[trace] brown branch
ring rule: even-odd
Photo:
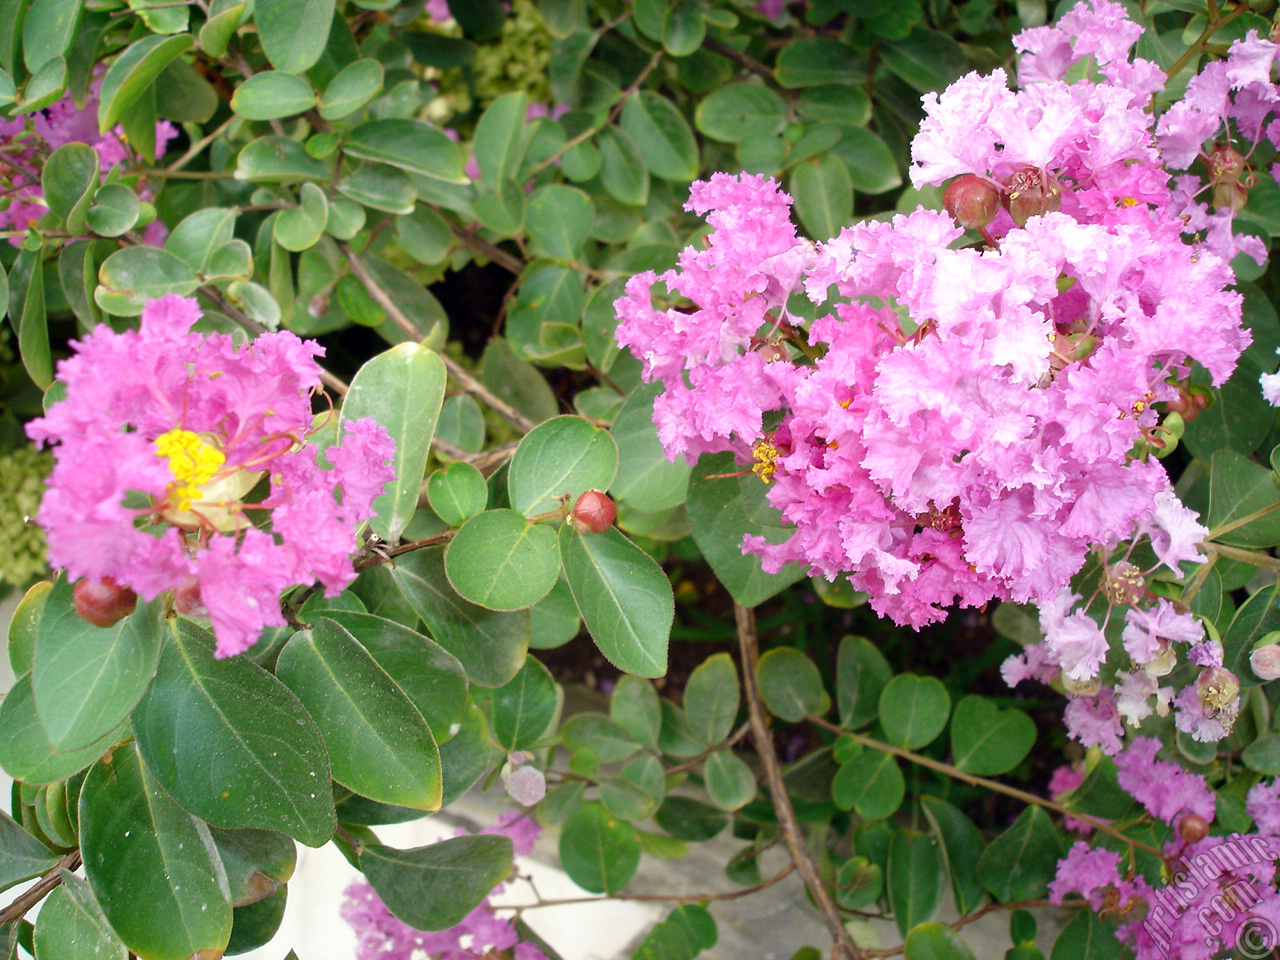
[[[837,955],[842,952],[849,960],[862,960],[863,955],[846,929],[838,908],[818,873],[817,868],[807,850],[805,838],[788,795],[766,722],[756,681],[758,654],[757,636],[753,610],[735,602],[735,619],[742,663],[743,679],[753,735],[780,826],[793,862],[804,881],[821,913],[836,946]]]
[[[1007,785],[997,781],[967,773],[949,764],[865,736],[843,728],[821,717],[808,715],[807,720],[832,732],[849,736],[862,745],[900,758],[970,784],[1017,799],[1029,805],[1037,806],[1086,823],[1134,848],[1140,849],[1164,860],[1166,855],[1157,848],[1128,836],[1108,822],[1071,809],[1062,804]]]
[[[669,776],[689,770],[694,768],[720,749],[730,748],[743,738],[752,729],[749,721],[738,728],[723,744],[719,744],[690,759],[665,770],[663,776]]]
[[[776,83],[776,77],[771,69],[748,55],[723,42],[711,37],[706,37],[703,42],[704,48],[735,62],[772,83]]]
[[[454,236],[471,249],[486,256],[491,260],[514,274],[518,275],[523,271],[525,264],[521,259],[511,254],[494,244],[479,237],[460,225],[451,222],[450,227]]]
[[[0,911],[0,927],[19,919],[62,882],[60,871],[64,869],[75,870],[81,863],[81,853],[77,848],[62,858],[58,863],[42,876],[38,882],[17,896],[13,902]]]
[[[537,424],[498,397],[448,355],[441,353],[441,358],[448,371],[465,391],[481,399],[523,433],[529,432]],[[348,258],[352,271],[377,303],[386,311],[388,315],[405,333],[416,341],[421,340],[424,335],[408,318],[390,296],[377,282],[347,242],[339,241],[338,245],[343,254]]]
[[[756,885],[738,890],[715,894],[670,895],[652,894],[618,894],[607,897],[578,897],[541,900],[535,903],[519,906],[501,905],[501,909],[513,909],[519,911],[549,906],[596,902],[605,899],[642,902],[671,902],[694,903],[731,900],[741,898],[771,887],[791,874],[795,869],[795,863],[788,863],[780,872]]]
[[[431,444],[432,450],[455,461],[462,461],[474,465],[487,476],[512,458],[518,445],[515,441],[495,448],[474,453],[469,452],[437,437],[433,437]],[[419,496],[420,500],[426,496],[426,481],[424,480]]]

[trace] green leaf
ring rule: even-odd
[[[852,219],[853,189],[848,168],[843,161],[828,153],[800,164],[791,173],[790,190],[794,197],[797,215],[812,239],[822,241],[836,236]]]
[[[280,136],[258,138],[249,142],[239,154],[234,175],[236,180],[277,184],[293,184],[309,180],[319,183],[326,183],[333,177],[330,168],[323,162],[308,155],[303,145],[292,138]]]
[[[761,695],[767,708],[776,716],[788,722],[799,722],[808,714],[820,715],[826,712],[830,703],[817,667],[810,658],[791,647],[779,647],[765,653],[758,661],[756,675]]]
[[[493,393],[537,423],[558,415],[558,403],[545,378],[530,364],[518,358],[506,339],[496,338],[491,340],[483,355],[483,384]]]
[[[559,853],[563,869],[575,883],[589,893],[617,894],[637,871],[641,854],[641,844],[635,827],[612,816],[600,803],[583,803],[562,824]]]
[[[463,171],[464,161],[456,145],[438,128],[416,120],[389,118],[371,120],[357,127],[348,134],[344,142],[343,151],[350,156],[383,163],[429,178],[457,184],[468,184],[469,180]]]
[[[420,263],[432,265],[444,262],[454,244],[454,238],[448,222],[431,207],[419,204],[411,214],[397,218],[395,226],[397,239],[408,254]],[[461,399],[470,399],[465,395]]]
[[[330,209],[326,193],[318,186],[310,182],[302,184],[299,193],[299,205],[279,212],[273,221],[273,236],[276,242],[287,251],[298,252],[308,249],[318,242],[328,225]]]
[[[709,950],[716,946],[718,939],[718,932],[716,922],[708,910],[697,904],[687,903],[676,907],[668,917],[668,921],[680,925],[689,936],[690,942],[697,950]]]
[[[31,379],[42,390],[48,389],[53,381],[53,367],[47,321],[44,269],[40,254],[24,251],[20,258],[30,256],[30,265],[24,289],[20,289],[16,283],[11,294],[21,292],[21,311],[18,325],[18,346],[24,368]],[[20,271],[15,263],[15,276]]]
[[[900,806],[905,794],[905,782],[895,757],[868,749],[841,765],[832,783],[832,795],[836,805],[845,810],[855,810],[860,818],[867,821],[882,820],[892,815]]]
[[[1274,734],[1264,734],[1244,749],[1240,759],[1251,769],[1269,776],[1280,775],[1280,735]]]
[[[1059,835],[1046,812],[1038,807],[1028,807],[1008,829],[993,840],[977,862],[975,877],[1001,903],[1045,897],[1048,883],[1055,877],[1062,850]]]
[[[451,738],[453,727],[464,719],[467,702],[467,680],[461,663],[438,644],[401,623],[380,616],[350,611],[326,610],[323,615],[348,630],[401,689],[427,722],[437,743],[442,744]]]
[[[592,489],[607,490],[614,479],[618,462],[618,448],[608,431],[596,427],[582,417],[560,416],[541,423],[522,439],[512,459],[507,478],[508,492],[512,508],[528,517],[554,510],[563,501],[556,498],[568,496],[570,508],[581,493]]]
[[[276,670],[278,678],[296,694],[320,727],[329,755],[334,780],[372,800],[426,810],[439,809],[442,785],[440,756],[428,724],[399,685],[345,628],[323,616],[315,621],[312,629],[297,632],[281,651]]]
[[[109,628],[97,628],[80,617],[73,604],[71,583],[64,577],[54,585],[42,615],[32,670],[32,686],[37,712],[55,752],[73,751],[99,742],[126,720],[150,683],[160,652],[162,603],[140,604],[133,614]]]
[[[42,903],[34,937],[36,960],[125,960],[128,951],[108,924],[87,882],[70,872],[60,872],[62,884]]]
[[[613,527],[601,533],[580,533],[567,523],[561,529],[559,541],[564,572],[587,629],[606,658],[618,668],[638,676],[655,677],[666,673],[667,649],[674,612],[674,598],[669,580],[656,561]]]
[[[484,712],[474,704],[470,704],[465,712],[459,732],[441,746],[441,757],[444,774],[444,783],[442,807],[447,807],[460,797],[480,779],[494,762],[501,762],[502,755],[492,744]]]
[[[600,798],[608,812],[619,818],[633,823],[647,819],[653,815],[663,800],[665,793],[665,784],[660,761],[652,755],[641,755],[624,766],[617,777],[605,777],[600,780]]]
[[[465,522],[448,545],[445,554],[445,568],[450,583],[464,599],[488,609],[510,611],[527,608],[547,595],[559,577],[559,559],[556,535],[549,525],[531,522],[514,510],[500,509],[480,513]]]
[[[629,732],[637,741],[653,749],[657,749],[662,720],[660,701],[651,683],[633,676],[623,675],[618,681],[610,697],[610,717]]]
[[[245,953],[267,945],[277,933],[283,920],[287,899],[288,887],[282,886],[267,897],[253,903],[233,910],[233,924],[226,955]]]
[[[29,675],[19,678],[0,704],[0,764],[12,777],[27,783],[40,784],[57,782],[73,775],[91,764],[126,735],[129,725],[125,722],[102,738],[100,742],[80,749],[55,753],[36,714]]]
[[[862,127],[869,121],[871,114],[870,98],[863,86],[847,84],[832,84],[809,87],[803,90],[796,101],[796,110],[799,115],[820,123],[830,122]]]
[[[248,78],[236,90],[231,99],[231,107],[235,112],[249,120],[268,120],[293,116],[313,108],[316,104],[316,94],[306,80],[291,73],[276,71],[263,71]]]
[[[23,59],[29,72],[35,73],[50,60],[66,55],[77,32],[83,10],[83,0],[32,0],[21,25]],[[16,25],[10,24],[9,28],[17,32]]]
[[[79,813],[82,852],[87,879],[112,929],[141,960],[184,960],[203,951],[219,957],[230,938],[231,913],[226,882],[208,827],[170,799],[132,745],[113,751],[109,762],[98,763],[90,770],[80,794]]]
[[[379,164],[366,164],[351,174],[343,177],[337,186],[338,192],[347,198],[372,209],[399,215],[405,215],[413,211],[417,196],[412,180],[403,170]]]
[[[355,375],[343,404],[340,422],[345,423],[364,417],[372,417],[391,434],[396,443],[392,464],[395,470],[395,478],[374,502],[375,517],[369,525],[385,541],[396,543],[415,510],[437,417],[442,403],[447,374],[441,358],[430,348],[406,341],[366,362]]]
[[[560,730],[560,735],[566,747],[572,754],[582,751],[589,751],[600,765],[616,763],[633,757],[641,747],[641,743],[623,726],[602,714],[591,712],[583,712],[575,715],[564,722]]]
[[[945,727],[950,711],[950,698],[942,682],[933,677],[920,677],[909,673],[896,676],[884,687],[879,700],[880,719],[887,740],[895,746],[916,749],[932,742]]]
[[[889,898],[899,930],[904,936],[918,924],[931,920],[936,914],[941,900],[943,880],[942,858],[933,839],[925,834],[897,830],[890,843],[886,876]]]
[[[183,219],[169,235],[164,244],[165,250],[184,261],[199,272],[208,272],[215,251],[232,241],[237,215],[235,210],[226,208],[207,208],[195,212]]]
[[[99,180],[100,157],[93,148],[84,143],[73,141],[58,148],[46,160],[40,177],[45,200],[51,211],[67,223],[68,232],[74,235],[83,233],[86,216]]]
[[[41,875],[60,860],[8,815],[0,811],[0,890],[5,890],[20,882]]]
[[[1090,910],[1079,910],[1060,933],[1052,949],[1050,960],[1121,960],[1132,955],[1117,938],[1113,926],[1105,923]],[[1153,918],[1153,925],[1160,921]]]
[[[682,456],[674,462],[667,460],[652,419],[653,400],[664,389],[661,383],[638,386],[626,401],[610,428],[619,450],[618,470],[611,492],[617,498],[644,512],[657,512],[677,505],[686,501],[691,468]]]
[[[884,687],[892,677],[892,669],[878,648],[866,637],[846,636],[841,641],[838,653],[836,672],[836,699],[842,726],[855,729],[876,719],[879,711],[879,700]]]
[[[1267,634],[1280,629],[1280,587],[1262,589],[1255,593],[1239,608],[1222,638],[1224,666],[1238,677],[1242,687],[1254,686],[1260,682],[1249,665],[1250,654],[1256,641]]]
[[[211,14],[199,31],[198,42],[201,49],[211,57],[218,58],[225,54],[231,38],[242,22],[247,4],[242,2],[224,8]]]
[[[102,186],[94,193],[92,206],[86,211],[85,222],[94,233],[106,237],[114,237],[122,235],[136,225],[140,211],[140,202],[134,191],[126,185],[119,183],[110,183]]]
[[[294,694],[281,682],[246,657],[213,658],[213,639],[206,631],[181,619],[162,651],[156,676],[133,715],[133,727],[141,753],[165,790],[192,812],[215,826],[277,829],[313,847],[330,840],[335,822],[329,780],[329,764],[320,730]]]
[[[376,844],[365,845],[360,854],[360,868],[389,910],[398,918],[418,930],[431,931],[445,930],[457,924],[479,905],[493,888],[509,876],[513,868],[513,845],[509,836],[478,834],[447,839],[422,847],[400,850]]]
[[[175,59],[157,79],[155,85],[156,107],[158,116],[182,123],[205,123],[212,118],[222,101],[212,85],[192,67],[182,59]],[[185,21],[186,13],[184,8],[178,8],[181,14]],[[181,29],[185,30],[185,23]]]
[[[620,130],[614,127],[606,127],[598,136],[598,143],[601,154],[600,178],[608,193],[620,203],[630,206],[642,206],[647,202],[649,193],[649,176],[642,157],[633,141]]]
[[[687,183],[697,177],[699,166],[697,143],[687,121],[671,100],[651,91],[642,91],[626,100],[620,119],[621,128],[637,146],[648,170],[653,176],[681,183]]]
[[[99,95],[98,122],[100,133],[104,134],[119,122],[125,111],[139,99],[173,60],[193,47],[193,40],[188,34],[172,36],[147,36],[133,43],[109,67],[103,79]]]
[[[13,610],[7,629],[8,661],[14,675],[20,677],[30,671],[40,622],[53,586],[51,581],[40,581],[29,588]]]
[[[663,921],[652,928],[636,950],[631,956],[631,960],[692,960],[698,951],[691,942],[689,933],[679,924]]]
[[[319,113],[322,118],[329,121],[338,120],[352,115],[364,107],[382,90],[384,82],[384,68],[377,59],[363,58],[348,64],[329,82],[319,100]]]
[[[211,828],[211,834],[227,877],[230,901],[234,908],[266,898],[291,878],[296,867],[297,853],[293,840],[283,834],[272,831],[251,829],[229,830]]]
[[[773,137],[782,132],[787,120],[787,106],[782,97],[771,88],[762,84],[744,82],[720,87],[709,94],[698,103],[695,115],[695,124],[700,132],[713,139],[738,144],[748,139]]]
[[[263,51],[277,70],[292,74],[299,74],[313,66],[321,57],[327,45],[335,8],[334,0],[257,0],[254,7],[254,17]]]
[[[461,525],[484,510],[487,504],[488,490],[484,475],[473,465],[464,461],[455,461],[432,473],[427,482],[427,492],[431,508],[442,521],[451,526]]]
[[[533,656],[527,656],[521,669],[509,682],[493,691],[491,700],[492,710],[492,732],[496,741],[507,751],[527,749],[543,738],[557,711],[558,701],[556,684],[547,668]]]
[[[866,76],[859,53],[851,46],[829,37],[809,37],[794,40],[779,52],[775,69],[777,80],[782,86],[791,88],[831,84],[859,83],[865,81]]]
[[[740,704],[738,675],[732,659],[726,652],[712,655],[691,673],[686,686],[683,705],[691,730],[706,746],[715,746],[725,740],[731,732]]]
[[[902,185],[902,179],[891,151],[881,138],[865,127],[841,125],[838,129],[843,134],[830,148],[831,154],[844,162],[853,188],[864,193],[880,194],[896,188]]]
[[[99,285],[95,291],[95,300],[107,312],[120,316],[138,316],[147,302],[170,292],[185,296],[194,292],[201,283],[196,272],[189,264],[161,248],[140,245],[122,248],[109,255],[99,269]]]
[[[929,922],[918,925],[909,931],[904,947],[905,960],[974,960],[974,955],[966,943],[955,933],[941,923]]]
[[[540,187],[530,198],[527,219],[528,230],[533,241],[552,258],[571,261],[579,257],[590,234],[595,214],[592,202],[584,192],[572,187],[556,184]]]
[[[1219,450],[1213,454],[1210,470],[1210,499],[1207,524],[1213,530],[1235,523],[1266,508],[1272,511],[1232,530],[1214,535],[1213,539],[1222,543],[1249,548],[1269,547],[1280,543],[1280,494],[1275,485],[1272,472],[1233,450]]]
[[[739,809],[755,798],[757,790],[756,778],[745,762],[729,749],[713,752],[704,762],[704,778],[707,791],[713,803],[721,809],[731,811]]]
[[[581,619],[566,581],[560,576],[546,597],[530,608],[531,620],[530,648],[551,649],[564,645],[577,636],[581,625]]]
[[[473,148],[481,179],[491,187],[497,189],[505,181],[514,179],[518,173],[528,142],[525,118],[529,102],[528,95],[522,91],[502,95],[487,107],[476,126]]]
[[[527,611],[499,613],[472,604],[462,598],[449,586],[445,571],[443,548],[428,548],[407,554],[398,559],[392,574],[408,600],[425,623],[432,638],[461,662],[470,681],[479,686],[492,688],[500,686],[512,678],[523,665],[530,632],[530,616]]]
[[[910,86],[921,93],[943,90],[966,71],[968,64],[961,46],[951,36],[916,26],[907,38],[897,42],[878,44],[877,49],[885,66]]]
[[[920,799],[922,809],[938,842],[951,879],[954,899],[958,913],[964,917],[977,908],[985,894],[982,886],[975,877],[975,866],[986,846],[982,835],[967,816],[954,806],[934,796],[922,795]]]
[[[951,738],[955,767],[970,773],[988,776],[1007,772],[1017,766],[1027,754],[1035,742],[1036,730],[1033,721],[1022,711],[1012,708],[1002,710],[984,697],[969,695],[962,699],[955,709],[951,725]]]

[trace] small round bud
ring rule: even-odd
[[[570,522],[581,532],[601,533],[613,525],[616,518],[616,505],[605,493],[595,489],[587,491],[580,495],[569,517]]]
[[[207,619],[209,614],[201,599],[199,581],[193,576],[188,578],[175,590],[174,608],[178,614],[189,619]]]
[[[943,200],[944,210],[964,229],[980,229],[990,224],[999,211],[1000,195],[996,187],[983,178],[972,174],[966,174],[953,180],[946,189]]]
[[[97,627],[110,627],[133,612],[137,602],[137,595],[131,589],[118,585],[112,578],[108,577],[98,581],[83,579],[76,584],[73,590],[73,598],[76,611],[83,619]]]
[[[1265,681],[1280,679],[1280,632],[1273,631],[1259,639],[1255,644],[1250,656],[1250,666],[1255,675]]]
[[[1202,840],[1209,834],[1209,824],[1205,818],[1196,814],[1188,814],[1183,816],[1178,825],[1178,833],[1186,843],[1193,844]]]

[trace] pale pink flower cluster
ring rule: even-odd
[[[1136,960],[1210,960],[1245,942],[1238,940],[1252,928],[1274,931],[1280,923],[1280,896],[1274,887],[1276,858],[1280,856],[1280,782],[1259,783],[1250,790],[1244,809],[1255,820],[1255,832],[1222,836],[1204,835],[1216,814],[1216,799],[1202,776],[1182,770],[1177,764],[1156,759],[1161,744],[1153,738],[1137,738],[1115,757],[1119,785],[1141,802],[1153,819],[1169,826],[1174,832],[1163,849],[1170,875],[1152,878],[1133,871],[1131,861],[1117,852],[1077,842],[1059,864],[1056,879],[1048,886],[1052,902],[1061,903],[1072,894],[1079,895],[1107,921],[1115,923],[1117,936],[1132,948]]]
[[[341,914],[357,935],[356,960],[415,960],[424,956],[433,960],[487,960],[502,951],[511,951],[512,960],[547,960],[544,952],[532,943],[523,942],[511,921],[496,914],[489,900],[506,887],[505,883],[496,887],[484,901],[453,928],[437,932],[418,931],[393,916],[367,881],[357,880],[347,888]],[[516,810],[501,815],[496,825],[480,832],[511,836],[516,856],[529,855],[541,829],[531,817]]]
[[[104,135],[99,133],[96,121],[100,79],[91,84],[87,102],[80,107],[69,93],[47,108],[30,116],[0,121],[0,195],[8,199],[0,202],[0,229],[24,230],[48,212],[41,184],[42,159],[36,145],[50,152],[72,141],[88,144],[99,154],[101,170],[104,174],[117,164],[131,160],[132,154],[125,141],[123,129],[118,125]],[[163,155],[167,143],[177,135],[177,129],[167,119],[156,123],[156,156]],[[158,219],[147,227],[146,242],[156,244],[163,241],[166,229]],[[15,246],[21,243],[20,236],[10,240]]]
[[[1103,66],[1105,81],[1070,84],[1045,77],[1011,92],[1003,75],[966,77],[924,104],[928,115],[913,146],[915,182],[932,183],[967,172],[1003,185],[1025,182],[1060,196],[1017,225],[1004,210],[991,225],[995,248],[954,247],[963,234],[946,214],[923,209],[882,222],[860,222],[815,248],[795,235],[787,196],[761,177],[717,175],[693,187],[687,209],[705,216],[713,229],[702,248],[687,248],[673,271],[632,277],[618,302],[618,340],[644,361],[644,376],[665,384],[653,416],[669,457],[732,450],[770,482],[769,499],[796,531],[784,544],[746,539],[769,572],[793,562],[830,578],[846,572],[879,613],[915,627],[942,618],[951,604],[977,607],[995,598],[1049,603],[1081,567],[1088,551],[1148,532],[1161,560],[1173,567],[1197,553],[1158,507],[1173,497],[1163,466],[1134,450],[1156,439],[1156,402],[1173,399],[1194,358],[1221,384],[1249,342],[1229,265],[1214,252],[1182,242],[1183,224],[1168,208],[1167,176],[1159,166],[1145,101],[1164,78],[1151,66],[1122,59],[1136,34],[1132,25],[1086,47]],[[835,309],[802,328],[786,307],[799,289],[820,305],[835,291]],[[1101,650],[1083,637],[1061,648],[1081,678],[1095,668]],[[1120,17],[1117,6],[1101,2],[1074,14],[1080,25]],[[1078,50],[1079,37],[1067,33],[1067,50]]]
[[[26,427],[31,439],[54,446],[56,463],[37,517],[46,534],[50,562],[74,578],[111,579],[150,600],[165,590],[177,590],[180,610],[204,608],[214,627],[219,657],[239,653],[255,643],[263,627],[285,625],[279,606],[281,592],[294,585],[321,582],[328,596],[337,596],[352,580],[357,525],[373,516],[371,504],[394,475],[390,462],[395,442],[371,418],[350,422],[339,444],[323,451],[331,466],[323,469],[306,437],[313,431],[311,397],[319,388],[321,346],[283,331],[238,346],[229,335],[192,332],[201,315],[196,300],[170,294],[145,305],[139,330],[119,333],[102,324],[73,345],[74,355],[59,363],[57,376],[66,397]]]

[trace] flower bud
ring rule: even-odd
[[[1180,819],[1178,826],[1179,835],[1186,843],[1191,844],[1197,843],[1204,839],[1209,833],[1209,824],[1205,818],[1196,814],[1187,814]]]
[[[954,179],[946,189],[943,200],[943,208],[963,229],[980,229],[990,224],[998,212],[1000,204],[999,191],[988,180],[973,174],[967,174]]]
[[[1265,635],[1256,642],[1250,656],[1250,666],[1255,675],[1265,681],[1280,679],[1280,631],[1274,631]]]
[[[1016,224],[1022,228],[1031,217],[1054,212],[1060,209],[1062,200],[1062,185],[1047,174],[1030,165],[1007,178],[1001,198],[1003,204]]]
[[[110,627],[133,612],[137,602],[137,595],[131,589],[118,585],[110,576],[98,581],[83,579],[76,584],[73,590],[74,607],[81,618],[98,627]]]
[[[201,599],[199,581],[193,576],[189,576],[175,592],[174,603],[174,608],[178,614],[189,619],[207,619],[209,614]]]
[[[616,517],[616,505],[605,493],[595,489],[587,491],[580,495],[569,517],[570,523],[581,532],[602,533],[614,524]]]

